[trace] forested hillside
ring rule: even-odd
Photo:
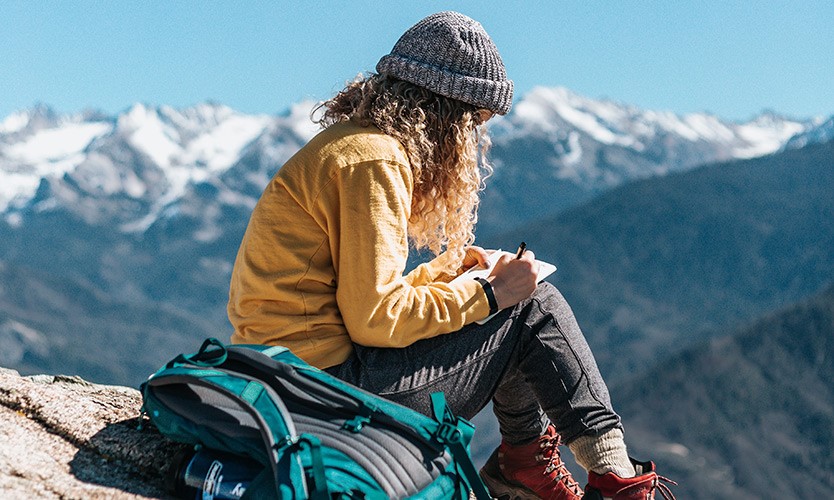
[[[650,457],[663,464],[663,472],[681,482],[679,498],[828,498],[834,489],[834,384],[834,290],[833,285],[816,296],[778,312],[766,315],[730,336],[721,337],[663,360],[642,378],[612,387],[615,403],[626,420],[631,451],[638,456]]]
[[[688,172],[627,184],[575,209],[486,241],[486,245],[509,248],[524,240],[537,256],[559,266],[550,281],[558,285],[571,303],[605,373],[619,377],[633,374],[675,351],[700,340],[704,334],[728,332],[754,318],[809,295],[834,278],[834,142],[759,158],[707,166]]]

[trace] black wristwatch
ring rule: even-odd
[[[488,300],[488,303],[490,308],[489,313],[490,315],[494,314],[498,312],[498,306],[497,301],[495,297],[494,291],[490,282],[482,277],[475,277],[474,279],[480,283],[483,289]]]

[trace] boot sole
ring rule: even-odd
[[[480,471],[479,474],[486,486],[491,496],[497,500],[540,500],[539,496],[521,484],[513,484],[504,479],[499,470],[497,460],[497,453],[494,452]]]

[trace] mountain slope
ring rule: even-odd
[[[12,266],[0,261],[0,366],[13,366],[26,373],[82,374],[90,380],[114,382],[135,387],[170,357],[170,353],[191,352],[214,327],[206,319],[170,305],[147,300],[139,301],[106,291],[75,273],[58,277],[33,268]]]
[[[639,370],[662,352],[677,349],[699,338],[705,332],[738,324],[812,293],[834,276],[834,142],[784,152],[767,157],[708,166],[680,174],[640,181],[616,189],[585,205],[485,242],[491,246],[508,248],[524,240],[540,258],[555,263],[559,268],[550,280],[563,290],[600,359],[603,371],[616,377]]]
[[[834,488],[834,387],[831,383],[834,378],[834,286],[818,295],[778,313],[769,314],[731,336],[721,338],[666,359],[642,379],[613,388],[612,393],[619,412],[625,416],[630,450],[640,456],[650,457],[662,464],[662,472],[681,482],[679,497],[687,498],[827,498]]]

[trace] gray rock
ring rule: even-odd
[[[115,498],[164,498],[168,496],[164,485],[174,457],[184,446],[165,439],[151,426],[138,427],[141,397],[137,390],[125,387],[92,384],[78,377],[40,375],[23,378],[14,370],[0,369],[0,498],[60,498],[64,499]]]
[[[0,499],[17,498],[103,499],[171,498],[165,484],[176,455],[185,447],[162,436],[146,420],[141,431],[138,427],[142,395],[137,390],[125,387],[93,384],[78,377],[42,375],[22,377],[16,371],[0,368],[0,485]]]

